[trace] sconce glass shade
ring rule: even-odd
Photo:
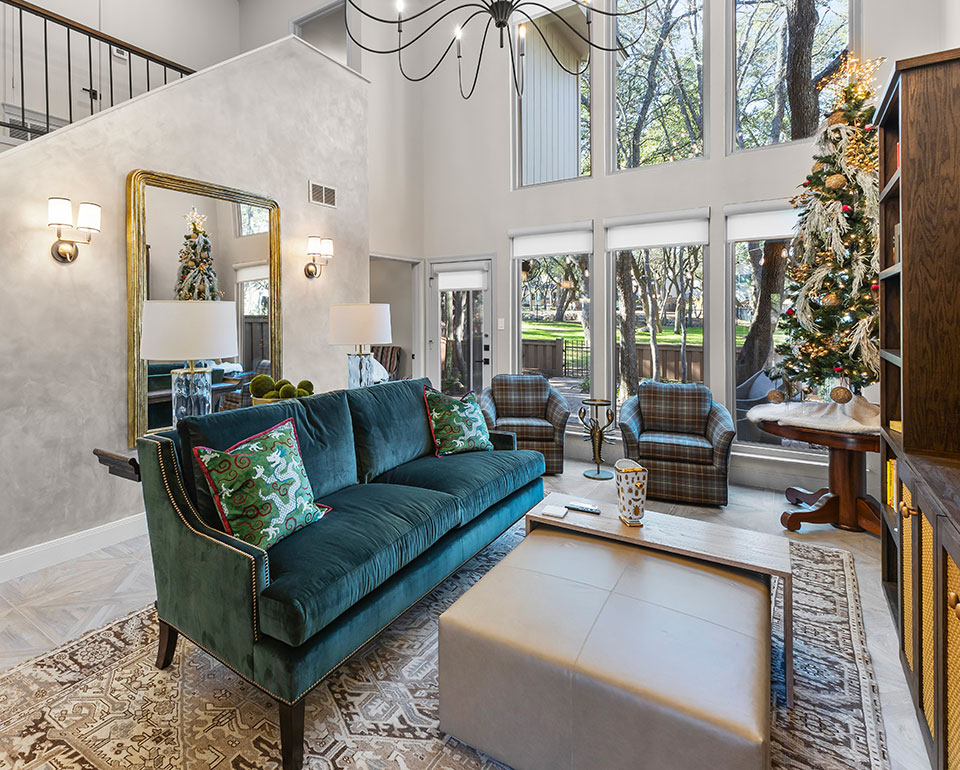
[[[48,199],[48,225],[52,227],[73,227],[73,223],[72,204],[70,199],[58,197],[52,197]]]
[[[307,255],[313,257],[319,257],[329,259],[334,256],[334,244],[333,239],[314,236],[308,237],[307,251]]]
[[[76,229],[89,232],[100,232],[101,224],[101,208],[98,204],[87,202],[83,202],[79,204]]]

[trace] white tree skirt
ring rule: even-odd
[[[862,397],[855,395],[850,402],[843,404],[813,401],[760,404],[750,409],[746,417],[752,422],[772,421],[783,425],[846,433],[878,435],[880,431],[879,406],[869,402]]]

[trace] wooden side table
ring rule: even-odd
[[[824,446],[829,449],[829,486],[812,492],[802,488],[790,487],[785,491],[785,496],[790,504],[806,506],[796,511],[785,511],[781,517],[782,526],[791,531],[798,531],[803,522],[816,523],[828,523],[838,528],[853,531],[867,531],[879,536],[882,514],[878,502],[866,492],[866,452],[880,452],[880,437],[875,435],[845,433],[783,425],[775,421],[762,421],[759,426],[766,432],[786,438]]]

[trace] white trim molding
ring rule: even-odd
[[[0,583],[13,579],[37,570],[63,563],[106,547],[147,533],[145,513],[141,512],[125,518],[43,543],[38,544],[5,554],[0,555]]]

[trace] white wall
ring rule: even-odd
[[[398,374],[402,378],[412,377],[412,368],[411,353],[413,353],[415,296],[414,289],[414,263],[398,260],[372,258],[370,265],[370,302],[390,304],[391,310],[391,317],[393,344],[402,348]]]
[[[343,351],[327,346],[329,304],[367,300],[369,255],[366,158],[366,83],[357,75],[292,38],[204,72],[0,155],[0,231],[3,235],[0,322],[5,330],[0,353],[11,364],[0,369],[0,485],[5,489],[0,521],[4,534],[0,552],[8,552],[129,516],[143,508],[139,485],[109,476],[91,454],[96,447],[117,451],[126,448],[127,343],[125,180],[131,169],[144,168],[205,180],[262,194],[279,202],[281,221],[284,373],[293,379],[311,378],[321,391],[346,385]],[[46,198],[55,195],[95,201],[103,206],[102,230],[71,265],[57,264],[49,255],[55,232],[46,226]],[[303,275],[306,238],[315,232],[329,233],[337,242],[337,263],[312,282]],[[338,189],[341,205],[336,211],[308,204],[305,195],[308,168],[320,168]],[[263,114],[282,116],[281,120],[262,121]]]
[[[953,48],[960,47],[960,0],[943,0],[943,11],[944,15],[943,20],[943,48]]]

